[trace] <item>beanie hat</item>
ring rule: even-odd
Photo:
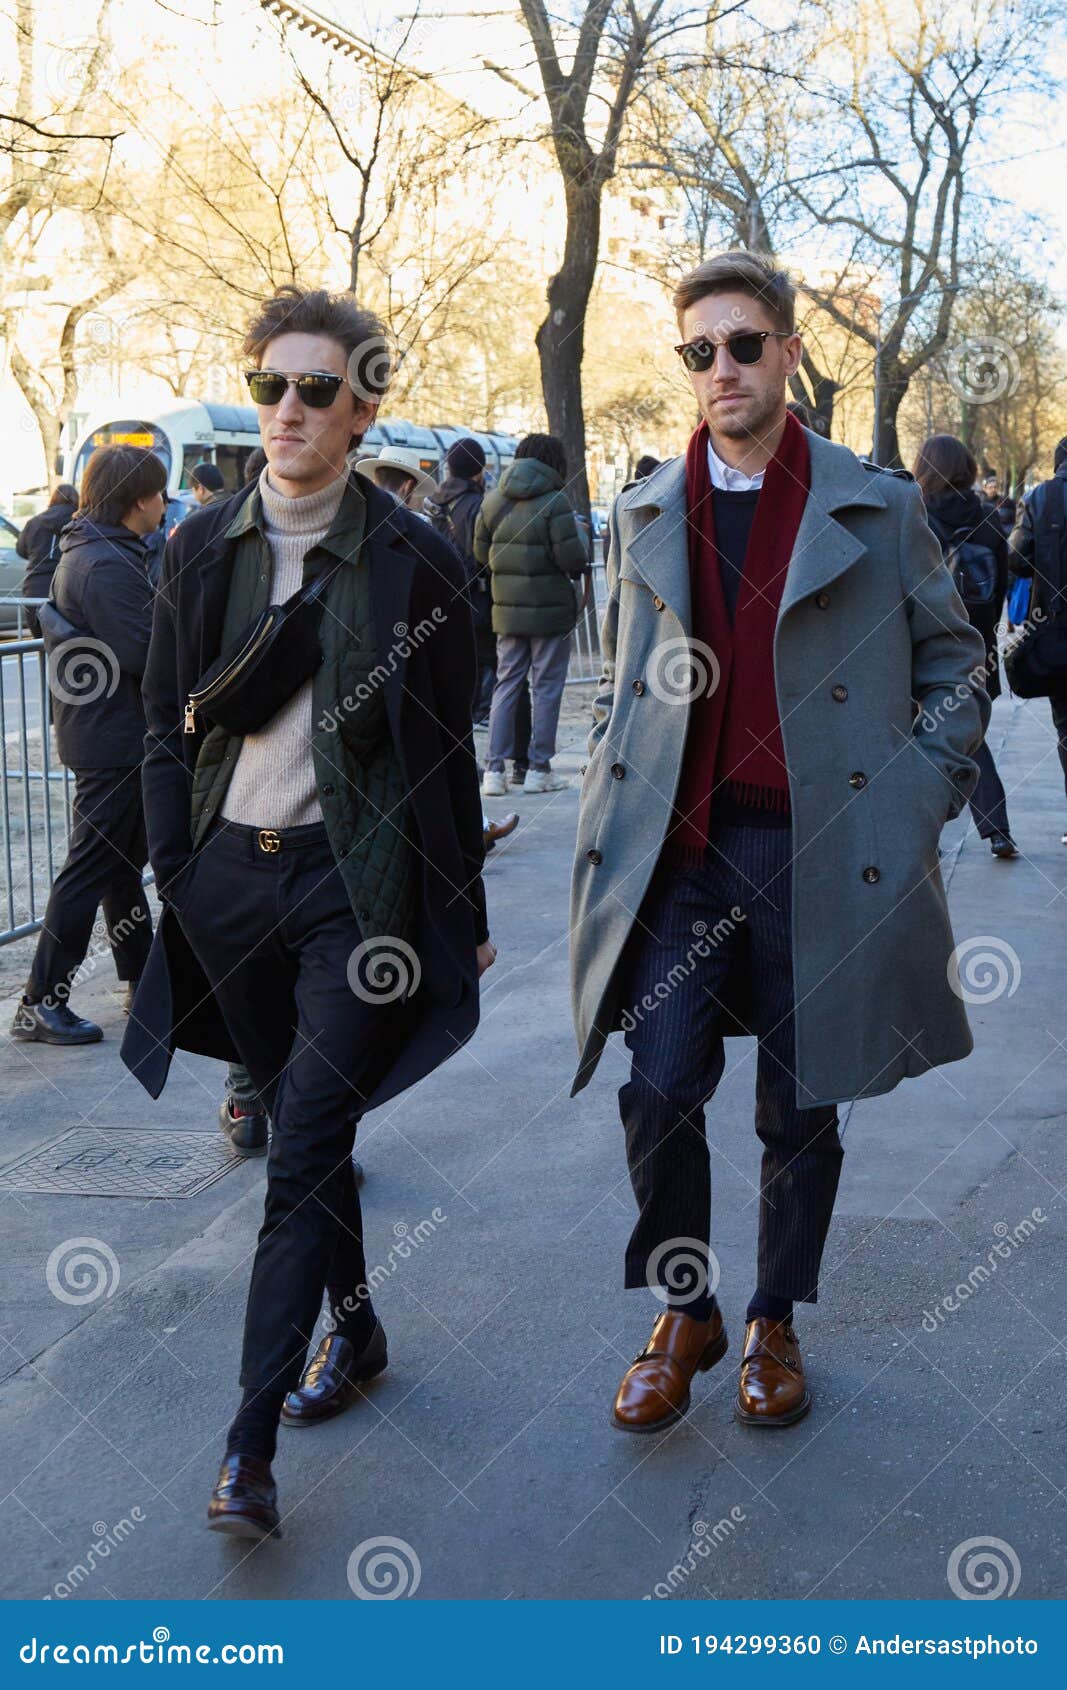
[[[221,471],[212,462],[204,461],[197,464],[190,473],[190,484],[202,487],[205,491],[216,492],[224,490],[225,484]]]
[[[478,441],[471,437],[465,437],[452,445],[447,452],[445,462],[450,473],[460,479],[473,479],[486,467],[486,458],[484,450]]]

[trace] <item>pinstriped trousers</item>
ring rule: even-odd
[[[833,1105],[800,1110],[795,1100],[795,1049],[791,938],[791,827],[714,824],[703,863],[689,870],[658,864],[623,957],[623,1026],[631,1060],[630,1080],[618,1092],[629,1170],[640,1213],[626,1251],[625,1287],[655,1287],[662,1300],[700,1319],[711,1313],[715,1280],[701,1271],[701,1256],[711,1252],[711,1178],[704,1110],[724,1072],[723,991],[734,967],[748,966],[753,1028],[758,1036],[755,1127],[763,1146],[759,1193],[758,1288],[777,1297],[816,1302],[820,1261],[833,1210],[843,1153]]]

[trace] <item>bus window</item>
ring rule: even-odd
[[[201,444],[197,445],[186,445],[183,449],[183,459],[179,491],[188,491],[190,487],[190,473],[200,463],[204,461],[210,461],[210,449]]]
[[[215,462],[223,476],[225,486],[228,491],[236,491],[244,484],[245,468],[252,451],[256,449],[253,445],[243,446],[228,444],[218,444],[215,449]]]
[[[95,449],[101,446],[114,444],[131,445],[151,449],[159,457],[169,478],[171,463],[171,453],[165,434],[146,421],[134,419],[125,419],[103,425],[94,431],[89,439],[83,443],[74,468],[74,482],[79,485],[89,459]]]

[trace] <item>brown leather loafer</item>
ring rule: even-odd
[[[760,1316],[746,1323],[744,1351],[734,1418],[748,1426],[774,1428],[792,1425],[804,1417],[811,1407],[811,1398],[806,1388],[802,1360],[795,1333],[790,1322],[779,1322]]]
[[[495,846],[497,841],[510,835],[516,828],[520,819],[518,813],[508,813],[500,822],[490,822],[484,833],[484,849],[487,855]]]
[[[716,1309],[708,1321],[697,1321],[680,1310],[667,1310],[656,1320],[648,1346],[638,1356],[624,1376],[613,1404],[612,1422],[618,1429],[636,1433],[655,1433],[677,1422],[690,1407],[690,1384],[696,1371],[707,1371],[725,1355],[728,1345],[720,1311]]]
[[[281,1423],[289,1428],[317,1424],[344,1411],[358,1394],[360,1385],[384,1371],[388,1361],[386,1337],[379,1319],[367,1344],[357,1356],[348,1340],[336,1334],[324,1338],[304,1373],[297,1389],[286,1396],[281,1413]]]
[[[280,1537],[282,1533],[275,1485],[268,1461],[235,1453],[224,1457],[208,1507],[208,1529],[238,1537],[259,1540],[271,1536]]]

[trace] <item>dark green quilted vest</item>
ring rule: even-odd
[[[365,513],[364,498],[353,476],[329,534],[306,558],[328,564],[340,556],[347,560],[327,590],[320,632],[323,660],[312,681],[313,725],[312,754],[324,823],[363,941],[391,937],[413,946],[418,928],[418,865],[404,779],[389,730],[374,635],[368,562],[362,548]],[[270,601],[270,551],[260,529],[261,507],[257,491],[245,502],[229,533],[238,539],[223,626],[222,649],[235,642]],[[195,849],[222,803],[242,741],[213,726],[205,737],[195,769],[192,799],[192,836]]]

